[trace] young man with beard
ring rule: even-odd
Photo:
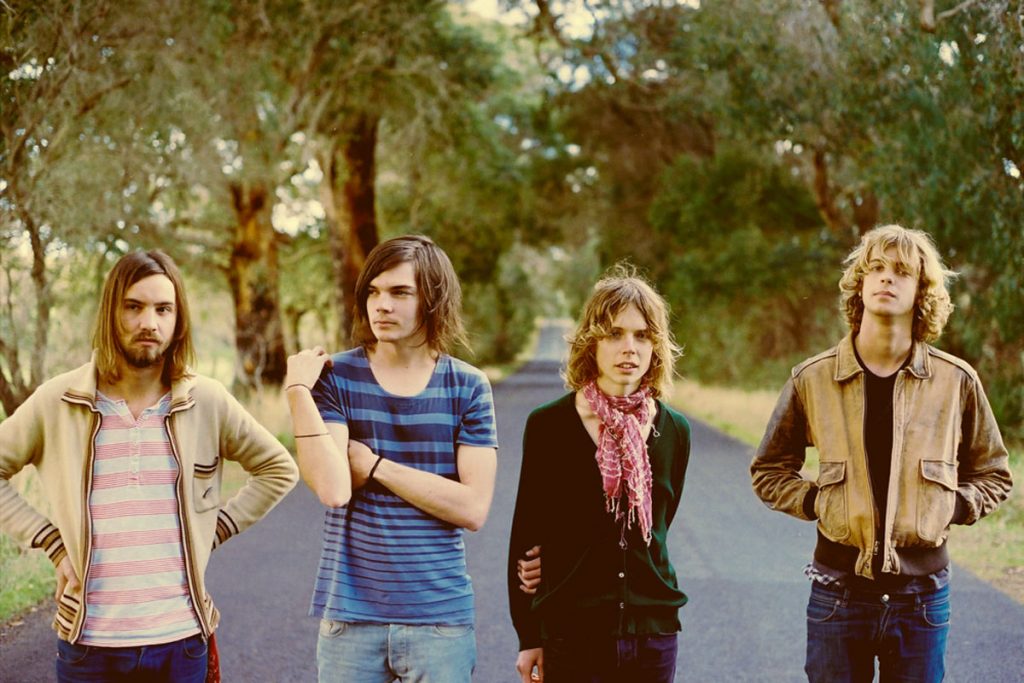
[[[57,680],[62,682],[135,680],[200,683],[206,679],[208,641],[218,624],[219,614],[205,588],[204,574],[212,549],[259,520],[296,484],[297,468],[287,451],[218,382],[192,373],[193,349],[189,309],[181,276],[174,262],[161,251],[136,252],[122,256],[107,276],[96,321],[91,362],[43,383],[12,415],[0,423],[0,529],[26,545],[43,549],[56,567]],[[8,480],[27,465],[34,465],[53,514],[48,519],[16,493]],[[220,485],[224,459],[236,460],[251,475],[247,483],[231,498],[221,501]]]
[[[320,682],[436,681],[469,683],[476,659],[473,592],[466,566],[463,529],[478,530],[486,519],[493,494],[497,447],[492,394],[485,374],[448,354],[456,342],[464,341],[460,285],[448,256],[427,237],[406,235],[383,243],[372,250],[357,281],[353,336],[358,347],[329,357],[320,349],[306,350],[289,358],[286,386],[303,479],[327,507],[320,564],[310,614],[321,618],[317,653]]]
[[[947,272],[928,234],[890,224],[869,231],[848,257],[840,285],[842,306],[850,332],[837,346],[798,365],[786,384],[751,466],[754,491],[771,508],[805,520],[817,520],[817,546],[805,572],[812,582],[807,615],[806,673],[811,682],[872,681],[877,658],[880,681],[941,682],[950,621],[948,536],[950,524],[970,525],[995,510],[1012,488],[1007,453],[978,376],[969,364],[928,344],[939,337],[953,307],[946,286]],[[816,481],[801,476],[808,446],[817,447],[821,461]]]

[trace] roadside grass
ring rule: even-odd
[[[1011,450],[1010,465],[1016,486],[1009,498],[992,514],[970,527],[954,526],[951,530],[949,546],[953,560],[1017,601],[1024,605],[1024,495],[1020,491],[1024,476],[1024,446],[1017,444]],[[754,448],[758,445],[775,404],[777,393],[770,391],[752,391],[703,385],[685,380],[677,383],[672,403],[686,414],[709,424]],[[815,479],[817,470],[817,452],[809,448],[802,475]]]

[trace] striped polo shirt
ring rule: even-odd
[[[473,591],[467,570],[462,529],[420,510],[378,483],[373,481],[355,491],[347,506],[326,511],[320,560],[310,615],[346,622],[461,625],[473,623]],[[395,462],[457,480],[456,452],[458,445],[497,448],[492,391],[485,375],[467,363],[442,354],[426,387],[419,395],[404,397],[390,394],[379,385],[372,373],[363,347],[333,355],[333,367],[315,386],[314,397],[325,421],[347,424],[350,439],[365,443],[373,452]]]
[[[168,392],[155,406],[145,409],[136,420],[123,400],[114,401],[99,393],[96,404],[102,420],[95,442],[92,487],[89,498],[93,547],[85,585],[86,617],[81,642],[87,645],[113,647],[152,645],[176,641],[200,632],[187,583],[176,488],[179,469],[164,425],[172,403]]]

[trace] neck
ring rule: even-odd
[[[389,367],[406,368],[421,366],[434,363],[440,354],[425,344],[412,345],[387,342],[378,342],[367,354],[370,360],[375,364]]]
[[[101,380],[99,386],[101,391],[112,398],[124,399],[128,401],[152,397],[155,393],[163,394],[168,388],[163,382],[162,376],[163,370],[163,364],[155,365],[148,368],[135,368],[122,363],[120,369],[120,378],[114,383]]]
[[[866,316],[854,341],[855,346],[862,361],[876,374],[887,375],[900,366],[910,354],[913,343],[911,324],[905,321],[894,321],[888,324],[871,317]]]
[[[621,397],[631,395],[640,389],[640,382],[627,385],[605,381],[604,377],[599,377],[595,380],[598,388],[604,393],[609,396]]]

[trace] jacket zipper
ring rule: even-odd
[[[880,551],[880,545],[877,532],[879,512],[871,478],[871,472],[867,454],[867,431],[866,427],[867,405],[866,378],[862,369],[860,385],[862,393],[862,456],[865,476],[871,501],[872,520],[871,529],[871,541],[865,545],[872,548],[872,554],[867,564],[867,577],[874,579],[873,570],[873,559]]]
[[[93,552],[92,535],[92,524],[90,500],[94,470],[95,452],[95,440],[98,435],[102,421],[99,412],[95,407],[94,403],[90,402],[86,404],[92,414],[93,420],[92,434],[89,442],[86,461],[83,474],[83,525],[82,538],[85,545],[85,560],[81,582],[81,600],[77,623],[72,625],[72,631],[69,635],[69,641],[76,644],[81,638],[87,614],[88,604],[86,597]]]

